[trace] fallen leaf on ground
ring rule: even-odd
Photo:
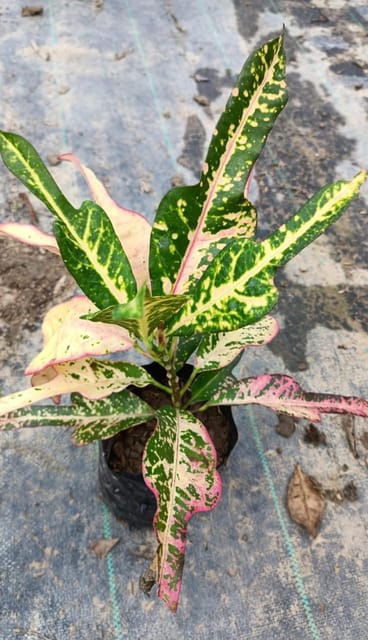
[[[210,103],[208,98],[206,96],[199,94],[201,95],[195,95],[193,99],[201,106],[209,106]]]
[[[303,472],[303,471],[298,463],[289,482],[287,494],[287,505],[290,516],[295,523],[302,525],[314,538],[317,535],[325,507],[325,501],[321,494],[316,481],[310,476]]]
[[[150,565],[143,573],[140,577],[139,582],[139,586],[140,590],[144,592],[147,595],[149,595],[154,585],[158,580],[158,557],[157,553],[156,553]]]
[[[114,54],[114,59],[118,61],[119,60],[121,60],[133,53],[133,49],[123,49],[123,50]]]
[[[43,13],[43,8],[44,7],[36,5],[38,6],[24,6],[21,11],[22,18],[23,17],[29,17],[33,16],[42,15]]]
[[[121,538],[113,538],[111,539],[100,539],[92,542],[89,548],[99,558],[104,559],[110,552],[119,542]]]

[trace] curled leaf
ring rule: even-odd
[[[115,202],[108,192],[103,184],[96,176],[91,169],[82,164],[74,154],[71,153],[60,156],[60,159],[72,162],[81,172],[89,187],[93,199],[105,212],[109,218],[129,260],[138,286],[149,281],[148,264],[147,257],[149,253],[149,246],[151,230],[151,226],[142,214],[122,207]]]
[[[8,236],[26,244],[38,247],[60,255],[60,251],[55,238],[53,235],[43,232],[42,230],[31,224],[25,224],[13,222],[0,224],[0,235]]]
[[[82,316],[96,311],[96,307],[87,297],[77,296],[52,308],[45,316],[42,327],[44,339],[44,345],[42,350],[31,362],[26,370],[26,374],[34,374],[48,367],[68,361],[73,361],[90,356],[100,356],[116,352],[129,350],[132,346],[132,342],[127,331],[120,327],[112,325],[108,325],[97,322],[93,323],[88,320],[81,319]]]
[[[113,538],[109,539],[100,539],[96,540],[90,544],[89,548],[98,558],[103,559],[107,557],[107,556],[112,550],[119,542],[121,538]]]

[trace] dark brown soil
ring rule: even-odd
[[[115,436],[110,458],[109,465],[114,472],[142,473],[142,457],[146,443],[156,427],[156,420],[153,419],[145,423],[121,432]],[[206,426],[217,451],[217,468],[225,463],[232,447],[235,443],[227,418],[219,407],[211,407],[204,411],[193,411],[194,415]],[[151,384],[142,389],[135,389],[135,393],[156,409],[164,405],[172,404],[169,396]]]
[[[327,441],[325,433],[319,430],[313,423],[309,423],[305,428],[304,433],[304,442],[311,444],[315,446],[323,445],[327,445]]]
[[[4,345],[11,349],[16,346],[19,336],[24,329],[35,331],[39,326],[46,311],[51,307],[72,295],[75,287],[59,256],[6,238],[0,238],[0,314],[1,318],[0,333],[4,332]]]

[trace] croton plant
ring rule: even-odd
[[[256,235],[257,213],[248,197],[250,176],[271,128],[287,101],[283,39],[282,35],[260,46],[247,60],[214,131],[198,185],[173,187],[160,201],[152,227],[142,214],[117,205],[91,170],[81,164],[72,153],[60,157],[71,162],[84,174],[93,200],[83,202],[78,210],[71,205],[31,144],[15,133],[0,132],[0,150],[4,163],[54,215],[53,236],[28,224],[2,223],[0,233],[59,254],[83,293],[51,308],[43,322],[44,346],[26,369],[32,386],[0,399],[0,429],[53,425],[72,426],[74,443],[85,444],[105,439],[154,417],[157,425],[147,444],[142,461],[144,480],[158,501],[154,524],[159,546],[151,567],[155,567],[159,595],[173,612],[177,607],[182,577],[188,521],[195,512],[211,510],[218,504],[221,494],[221,479],[216,467],[216,452],[205,426],[190,410],[218,405],[260,404],[284,414],[319,422],[322,413],[347,413],[368,417],[368,402],[359,398],[304,391],[293,378],[282,374],[265,374],[238,380],[232,371],[244,349],[269,343],[278,331],[277,321],[269,314],[279,295],[273,279],[277,270],[321,234],[340,216],[367,177],[363,170],[350,180],[340,180],[322,188],[296,213],[261,242]],[[144,387],[151,383],[169,395],[168,404],[156,410],[132,392],[130,386]],[[157,381],[130,354],[134,351],[167,369],[167,385]],[[176,374],[190,358],[194,367],[189,380],[183,385]],[[71,394],[69,404],[56,402],[62,394]],[[50,397],[55,403],[35,405]],[[121,353],[127,351],[128,361],[122,359]]]

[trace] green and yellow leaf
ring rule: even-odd
[[[190,357],[196,350],[202,339],[202,335],[195,335],[188,337],[172,338],[175,342],[174,345],[175,363],[177,372],[186,363]]]
[[[67,221],[56,220],[54,224],[54,231],[62,257],[67,268],[83,291],[97,307],[102,308],[129,300],[136,294],[136,283],[129,263],[109,219],[101,207],[90,201],[82,203],[81,208],[70,215]]]
[[[161,323],[165,324],[167,320],[173,316],[187,301],[187,296],[174,295],[160,296],[152,297],[144,284],[135,298],[131,300],[127,303],[107,308],[89,316],[89,320],[114,324],[126,329],[133,335],[146,343],[156,327],[158,327]]]
[[[102,440],[110,437],[121,431],[146,421],[154,415],[154,410],[139,398],[128,390],[112,394],[109,398],[93,401],[87,400],[77,394],[73,394],[72,398],[73,402],[72,406],[34,406],[21,409],[0,417],[0,430],[8,430],[29,427],[36,428],[46,426],[54,426],[73,427],[75,430],[73,434],[73,441],[77,444],[87,444],[98,440]]]
[[[195,512],[211,510],[217,505],[221,495],[221,480],[216,468],[216,452],[205,427],[191,413],[168,406],[159,409],[156,414],[158,422],[157,428],[147,444],[143,461],[143,466],[145,482],[155,495],[158,503],[154,524],[159,545],[156,556],[157,569],[158,594],[172,611],[176,610],[179,598],[186,545],[187,523]]]
[[[255,322],[267,314],[277,301],[278,292],[274,284],[274,277],[277,267],[283,265],[328,228],[343,212],[351,200],[358,195],[360,187],[366,178],[366,172],[360,172],[350,181],[339,181],[323,188],[316,194],[295,214],[289,220],[262,242],[258,243],[252,240],[237,239],[229,243],[215,258],[199,281],[190,289],[191,298],[172,322],[169,328],[169,334],[189,336],[198,333],[232,331]]]
[[[232,379],[236,387],[238,381],[232,373],[232,371],[240,359],[239,356],[237,359],[224,367],[219,369],[204,371],[195,378],[191,385],[191,389],[190,404],[192,405],[199,402],[203,402],[210,398],[214,394],[214,390],[222,389],[225,386],[229,386]]]
[[[117,433],[142,423],[154,417],[155,410],[133,393],[125,389],[125,390],[112,395],[107,399],[92,401],[86,399],[80,396],[74,395],[73,398],[74,410],[81,415],[89,416],[90,420],[75,425],[77,428],[73,435],[73,441],[77,444],[87,444],[97,441],[106,439],[111,437]]]
[[[39,198],[56,217],[62,219],[67,218],[74,209],[58,187],[53,177],[32,145],[21,136],[10,132],[0,131],[0,153],[4,163],[7,167],[35,196]]]
[[[85,294],[99,307],[103,308],[110,305],[125,302],[136,294],[136,283],[127,257],[109,219],[103,209],[96,204],[86,201],[78,211],[71,205],[62,193],[39,155],[30,143],[20,136],[12,133],[0,131],[0,153],[6,166],[13,173],[42,201],[57,218],[54,227],[55,234],[64,262]]]
[[[253,166],[260,153],[275,120],[287,101],[283,40],[281,36],[264,45],[249,57],[240,74],[238,82],[214,131],[199,184],[194,186],[174,188],[164,197],[158,209],[152,231],[150,254],[150,269],[153,291],[157,295],[164,293],[186,293],[191,282],[198,279],[221,249],[232,239],[253,237],[256,226],[256,211],[244,195],[247,181]]]
[[[125,252],[131,265],[138,287],[149,282],[148,260],[151,229],[151,225],[142,214],[122,207],[115,202],[111,197],[103,184],[96,176],[93,171],[81,163],[75,155],[70,153],[60,156],[60,160],[66,160],[71,162],[80,170],[88,185],[93,199],[106,213],[110,220]]]
[[[267,344],[277,335],[278,329],[277,321],[272,316],[266,316],[254,324],[232,331],[216,334],[208,334],[203,337],[198,347],[194,360],[195,369],[201,371],[222,368],[229,364],[247,347],[252,346],[261,346]]]

